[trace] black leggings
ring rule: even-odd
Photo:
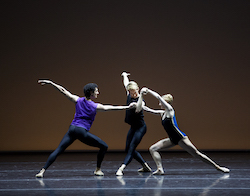
[[[142,138],[145,135],[147,128],[145,123],[144,125],[138,128],[131,127],[128,133],[126,142],[126,146],[125,150],[127,153],[126,157],[125,158],[123,163],[127,166],[132,160],[134,158],[140,163],[142,164],[145,163],[145,162],[140,153],[135,150],[136,148],[139,144]]]
[[[51,153],[44,167],[44,169],[46,169],[56,160],[57,156],[64,152],[66,148],[70,145],[77,139],[81,141],[81,142],[90,146],[96,147],[100,148],[100,149],[97,156],[97,167],[100,168],[105,154],[108,148],[107,144],[99,138],[96,136],[88,132],[86,129],[72,125],[70,125],[68,132],[65,134],[62,140],[56,150]]]

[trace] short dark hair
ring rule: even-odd
[[[89,83],[85,85],[83,89],[85,97],[89,99],[91,95],[95,90],[97,87],[98,89],[98,85],[94,83]]]

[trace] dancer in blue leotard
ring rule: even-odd
[[[76,95],[71,94],[71,93],[61,86],[49,80],[40,80],[37,82],[43,85],[46,84],[50,84],[58,90],[63,94],[70,100],[75,103],[75,110],[76,110],[74,118],[67,132],[63,138],[59,145],[55,151],[51,153],[45,165],[41,170],[36,176],[42,178],[47,168],[56,160],[57,156],[64,152],[66,148],[70,145],[77,139],[86,144],[90,146],[97,147],[100,149],[97,156],[97,167],[93,174],[100,176],[103,176],[104,174],[101,170],[101,164],[108,147],[106,143],[96,136],[88,132],[95,118],[96,112],[99,111],[117,110],[128,109],[133,107],[133,105],[127,106],[123,106],[101,105],[103,104],[93,102],[92,99],[96,99],[99,93],[97,84],[91,83],[84,86],[84,91],[85,97],[80,97]]]
[[[171,104],[173,100],[173,96],[170,94],[165,95],[161,97],[159,94],[145,87],[141,89],[140,96],[137,103],[136,112],[140,112],[143,108],[145,111],[151,112],[155,114],[160,114],[162,118],[162,124],[169,136],[169,138],[163,139],[153,145],[149,149],[151,154],[157,166],[157,170],[153,174],[161,175],[165,173],[162,166],[161,157],[158,151],[160,150],[169,148],[178,145],[181,147],[193,156],[198,158],[205,162],[214,167],[218,170],[227,173],[230,171],[228,168],[220,166],[214,162],[208,157],[197,150],[195,146],[194,146],[186,135],[178,128],[173,107],[172,108]],[[159,100],[159,104],[162,110],[154,110],[143,105],[143,94],[146,94],[149,93]]]

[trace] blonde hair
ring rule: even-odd
[[[162,97],[166,102],[171,103],[173,102],[173,96],[170,94],[165,94],[167,95],[163,95]]]
[[[127,86],[128,87],[126,87],[128,91],[131,90],[135,90],[139,88],[139,87],[137,83],[133,81],[130,81]]]

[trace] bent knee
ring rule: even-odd
[[[106,143],[102,145],[101,149],[105,151],[109,150],[108,149],[108,145]]]
[[[154,145],[152,145],[149,149],[149,150],[151,153],[157,151],[159,149]]]

